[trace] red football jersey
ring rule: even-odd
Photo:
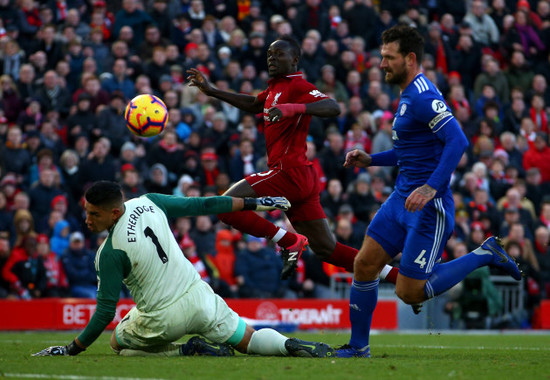
[[[311,115],[301,114],[288,118],[284,118],[276,122],[268,121],[268,110],[278,104],[295,103],[305,104],[315,102],[329,97],[322,93],[312,84],[303,79],[301,71],[284,77],[269,79],[268,88],[256,96],[259,100],[264,102],[264,130],[268,159],[268,165],[270,169],[281,169],[310,164],[306,157],[306,143]]]

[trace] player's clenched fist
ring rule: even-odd
[[[346,154],[346,158],[343,166],[347,168],[355,166],[356,167],[366,167],[370,165],[372,161],[372,157],[364,151],[357,149],[351,151]]]

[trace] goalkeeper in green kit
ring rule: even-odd
[[[77,355],[92,344],[114,318],[122,282],[127,285],[136,304],[118,324],[111,337],[110,346],[117,354],[128,356],[162,356],[195,355],[228,356],[235,354],[233,349],[243,353],[263,355],[317,357],[331,357],[334,349],[324,343],[308,342],[283,336],[273,329],[265,328],[257,331],[243,321],[200,277],[198,273],[182,253],[169,225],[169,218],[177,217],[216,214],[244,210],[266,211],[277,209],[287,211],[291,205],[285,197],[239,198],[224,196],[185,198],[158,194],[149,194],[124,202],[120,186],[116,182],[100,181],[93,184],[85,194],[86,225],[94,234],[108,229],[109,235],[96,253],[95,263],[98,279],[97,308],[85,329],[69,345],[48,347],[34,356]],[[182,345],[173,343],[187,334],[198,334]]]

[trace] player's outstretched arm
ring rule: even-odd
[[[346,158],[343,166],[347,168],[354,167],[368,167],[372,163],[372,159],[370,155],[363,151],[358,149],[354,149],[346,154]]]
[[[279,121],[280,119],[292,117],[299,114],[307,114],[320,117],[334,117],[340,115],[340,108],[336,101],[332,99],[323,99],[316,102],[306,104],[298,103],[286,103],[271,107],[268,111],[268,117],[270,121],[275,122]]]
[[[33,356],[72,356],[76,355],[85,350],[85,348],[75,339],[69,344],[65,346],[52,346],[42,350],[32,355]]]
[[[263,111],[264,104],[257,99],[257,97],[253,96],[220,90],[210,84],[202,72],[192,67],[191,69],[187,70],[189,86],[196,87],[205,94],[216,98],[226,102],[242,110],[252,113],[259,113]]]
[[[278,210],[287,211],[291,206],[290,202],[284,197],[275,197],[265,196],[267,197],[255,198],[234,198],[234,202],[240,203],[242,199],[242,206],[241,210],[265,211]]]

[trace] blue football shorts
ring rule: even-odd
[[[367,234],[381,245],[388,255],[393,257],[402,252],[399,269],[401,274],[416,279],[426,279],[430,277],[436,262],[440,259],[447,241],[451,235],[454,228],[454,202],[451,192],[447,191],[442,197],[433,199],[420,211],[410,212],[405,209],[406,198],[398,194],[394,191],[378,211],[368,227]]]

